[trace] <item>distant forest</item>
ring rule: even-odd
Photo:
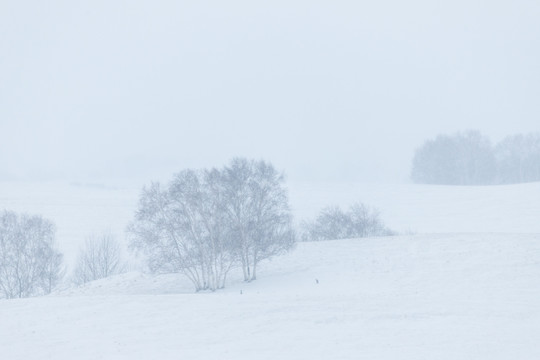
[[[416,151],[413,159],[411,177],[414,182],[429,184],[470,185],[508,184],[540,181],[540,133],[512,135],[493,145],[489,139],[476,130],[448,135],[440,135],[433,139],[427,141]]]

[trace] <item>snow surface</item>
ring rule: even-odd
[[[292,209],[298,219],[311,217],[328,204],[348,205],[358,200],[379,208],[383,220],[395,230],[416,234],[393,237],[302,243],[291,253],[261,264],[257,282],[242,283],[238,269],[231,273],[227,288],[214,293],[194,293],[191,284],[182,276],[174,274],[155,276],[134,272],[59,291],[46,297],[0,301],[0,359],[355,359],[540,359],[540,213],[540,183],[507,186],[473,187],[355,184],[290,184]],[[69,263],[86,236],[108,229],[123,240],[125,227],[132,217],[141,187],[67,186],[60,184],[2,183],[0,187],[0,208],[43,215],[56,223],[58,243]]]
[[[263,264],[258,281],[245,285],[235,274],[226,290],[210,293],[193,293],[189,283],[173,275],[155,277],[134,273],[123,275],[45,297],[0,302],[0,354],[3,359],[488,359],[540,359],[538,342],[540,330],[540,235],[470,234],[446,234],[332,241],[299,244],[296,251]]]

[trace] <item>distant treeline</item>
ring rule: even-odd
[[[421,147],[417,149],[413,160],[411,177],[415,183],[460,185],[478,185],[519,183],[540,181],[540,133],[512,135],[505,138],[494,146],[489,139],[476,130],[448,135],[439,135],[434,139],[426,141]]]

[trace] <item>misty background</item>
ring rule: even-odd
[[[345,1],[246,1],[104,1],[80,2],[1,1],[0,11],[0,180],[81,180],[118,178],[146,180],[167,177],[181,169],[220,166],[236,155],[271,160],[292,181],[408,181],[414,151],[427,137],[474,128],[496,141],[510,134],[538,131],[540,108],[540,3],[535,1],[371,2]]]

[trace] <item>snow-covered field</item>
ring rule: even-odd
[[[540,305],[540,183],[509,186],[485,187],[457,187],[402,185],[334,185],[292,184],[290,194],[296,217],[310,217],[327,204],[347,205],[359,200],[379,208],[385,221],[398,231],[414,231],[415,235],[299,244],[293,252],[260,265],[259,280],[249,284],[241,282],[237,272],[233,273],[226,289],[213,293],[193,293],[191,285],[178,275],[152,276],[135,272],[60,291],[48,297],[0,301],[0,359],[372,359],[540,359]],[[120,237],[136,206],[139,188],[120,189],[42,184],[1,184],[0,189],[0,207],[44,215],[57,223],[59,245],[70,259],[87,234],[109,229]]]
[[[538,336],[540,332],[540,235],[474,235],[426,235],[299,244],[295,251],[264,265],[256,282],[244,284],[234,279],[225,291],[194,294],[186,282],[168,275],[154,278],[134,273],[96,282],[78,290],[72,290],[42,298],[4,301],[0,303],[0,353],[4,359],[491,359],[540,359]]]

